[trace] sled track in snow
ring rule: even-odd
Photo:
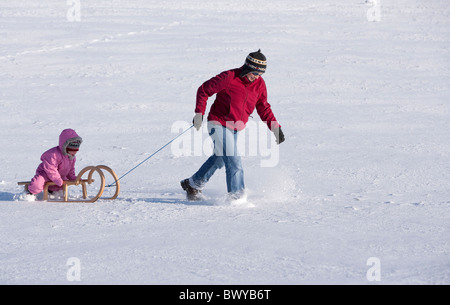
[[[0,60],[12,60],[18,57],[23,56],[35,54],[48,53],[58,52],[61,51],[78,48],[87,47],[91,45],[103,43],[108,43],[115,40],[125,37],[147,35],[158,31],[162,31],[168,28],[180,25],[182,22],[175,21],[170,23],[160,26],[154,28],[150,30],[134,31],[126,33],[120,33],[113,35],[106,36],[102,38],[98,39],[94,39],[89,41],[75,44],[67,44],[59,46],[48,46],[37,49],[31,50],[27,50],[17,53],[14,55],[8,55],[0,56]]]

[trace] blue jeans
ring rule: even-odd
[[[191,186],[197,189],[202,189],[217,170],[225,166],[226,170],[226,175],[227,189],[229,193],[243,194],[245,190],[244,179],[244,173],[240,157],[237,151],[237,142],[238,132],[227,128],[221,125],[209,122],[208,123],[208,130],[214,144],[214,152],[212,156],[208,158],[196,173],[189,179]]]

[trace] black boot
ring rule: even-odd
[[[202,191],[191,187],[189,181],[189,179],[185,179],[180,182],[181,186],[187,193],[187,199],[190,201],[198,201],[202,199]]]

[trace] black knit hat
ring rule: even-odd
[[[266,70],[267,63],[266,58],[261,52],[260,48],[258,51],[251,53],[248,55],[242,68],[241,76],[245,76],[247,74],[251,72],[255,72],[264,73]]]

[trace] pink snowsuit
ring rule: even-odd
[[[48,150],[42,154],[41,159],[42,163],[37,168],[36,173],[28,187],[29,192],[33,194],[37,194],[43,191],[45,182],[52,181],[57,185],[50,186],[48,191],[57,191],[62,189],[63,181],[66,180],[76,180],[75,167],[76,157],[67,153],[67,147],[71,142],[76,141],[82,142],[82,140],[73,129],[66,129],[61,132],[59,139],[59,145]]]

